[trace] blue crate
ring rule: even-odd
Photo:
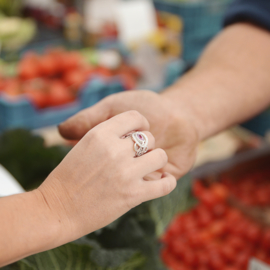
[[[270,131],[270,109],[267,109],[267,110],[263,112],[257,116],[243,124],[241,125],[244,127],[261,136],[265,136],[268,131]]]
[[[201,53],[204,48],[211,39],[221,30],[222,26],[223,17],[228,6],[233,0],[210,0],[198,2],[188,2],[186,3],[169,0],[154,0],[154,3],[157,10],[170,13],[177,15],[181,17],[184,23],[184,28],[182,40],[184,49],[183,54],[183,58],[187,63],[192,64],[197,60]]]
[[[34,129],[52,125],[57,125],[76,113],[83,109],[93,105],[108,95],[124,91],[124,88],[120,80],[116,80],[106,83],[102,80],[98,78],[90,80],[81,90],[77,101],[65,105],[43,109],[36,109],[34,106],[26,97],[22,96],[19,100],[11,101],[4,95],[0,96],[0,132],[1,132],[7,129],[16,128],[23,128]]]
[[[178,80],[184,73],[186,69],[186,64],[183,60],[179,59],[181,60],[175,60],[169,63],[166,69],[165,77],[165,81],[163,87],[163,89],[168,87]]]

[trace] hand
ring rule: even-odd
[[[159,179],[148,181],[144,180],[144,177],[162,168],[167,162],[167,156],[164,150],[160,149],[155,149],[155,140],[153,136],[149,131],[149,123],[142,115],[135,111],[130,111],[114,117],[107,121],[102,123],[91,129],[71,151],[62,162],[51,174],[43,184],[38,189],[42,194],[50,209],[58,215],[60,221],[68,231],[66,234],[67,238],[63,242],[71,241],[91,232],[107,225],[134,207],[145,201],[166,195],[172,191],[176,185],[176,179],[171,175],[165,172]],[[123,135],[135,130],[143,131],[147,136],[149,140],[149,152],[138,158],[134,158],[135,153],[133,149],[134,143],[130,138],[122,139]]]
[[[62,136],[68,139],[78,140],[94,127],[100,123],[120,113],[130,110],[136,110],[146,117],[150,124],[152,133],[156,139],[156,146],[165,150],[168,156],[169,162],[161,171],[165,171],[169,172],[178,178],[182,176],[190,170],[194,162],[198,141],[198,136],[196,131],[188,117],[181,110],[180,106],[177,107],[168,100],[165,95],[161,95],[148,91],[130,91],[109,96],[94,106],[80,112],[59,126],[59,130]]]

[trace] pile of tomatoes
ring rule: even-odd
[[[106,81],[113,77],[118,76],[123,83],[125,89],[130,89],[135,87],[139,74],[136,69],[128,65],[123,62],[117,69],[111,70],[103,66],[98,65],[94,66],[89,64],[84,61],[82,54],[76,51],[67,51],[63,49],[52,49],[41,55],[31,52],[26,54],[18,64],[16,77],[8,78],[0,78],[0,92],[4,92],[10,100],[15,100],[22,94],[28,97],[31,102],[38,108],[42,108],[66,104],[74,101],[78,96],[79,91],[86,82],[93,76],[101,77]]]
[[[224,175],[221,179],[222,183],[224,183],[230,191],[231,194],[244,204],[248,206],[257,206],[264,207],[270,205],[270,172],[269,168],[264,170],[251,172],[235,179],[232,177]]]
[[[246,270],[250,259],[254,257],[266,263],[270,264],[270,228],[265,227],[250,219],[241,212],[228,204],[229,189],[223,184],[219,183],[213,184],[207,187],[203,185],[201,181],[196,181],[193,186],[193,192],[199,201],[198,205],[190,211],[176,217],[170,225],[162,238],[164,245],[161,255],[164,262],[171,270]]]

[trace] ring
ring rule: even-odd
[[[132,141],[133,139],[134,145],[135,157],[139,157],[146,153],[148,150],[148,137],[142,132],[136,132],[128,134],[123,138],[125,138],[131,137]]]

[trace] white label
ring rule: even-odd
[[[249,268],[247,269],[252,270],[270,270],[270,266],[256,259],[252,259],[249,264]]]
[[[24,190],[20,185],[6,170],[5,168],[0,165],[0,197],[2,197],[16,194],[25,192],[24,191]]]
[[[89,32],[100,32],[104,23],[111,22],[115,22],[117,4],[120,0],[85,0],[84,5],[84,26],[86,31]]]
[[[123,43],[128,45],[134,42],[139,41],[145,38],[152,33],[157,30],[157,25],[154,6],[152,0],[130,0],[128,1],[119,1],[117,9],[117,17],[116,19],[120,37],[120,39]]]

